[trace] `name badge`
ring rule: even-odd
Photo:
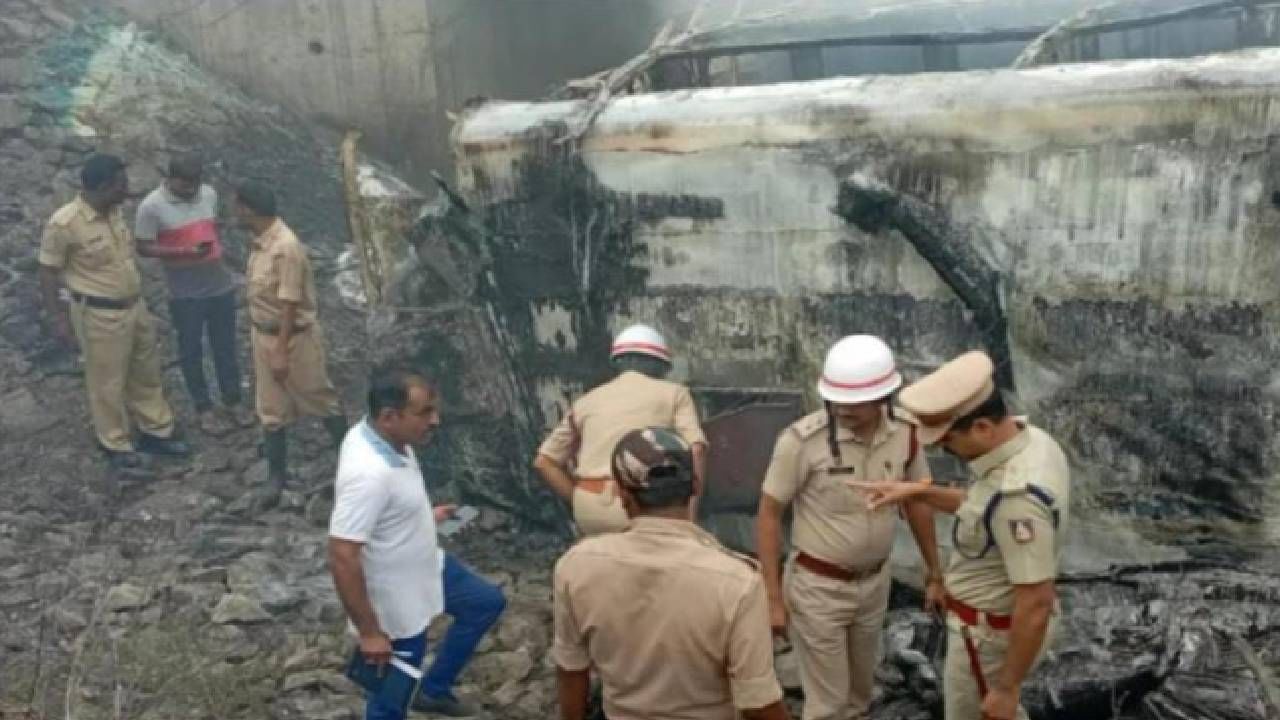
[[[827,468],[827,475],[851,475],[855,474],[855,468],[852,466],[835,466]]]

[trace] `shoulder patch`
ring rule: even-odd
[[[829,423],[829,417],[825,411],[817,411],[806,416],[798,420],[791,425],[791,429],[802,439],[806,439],[826,429]]]

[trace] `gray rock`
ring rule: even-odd
[[[272,578],[284,576],[284,570],[276,559],[264,552],[250,552],[237,559],[226,568],[226,584],[232,591],[242,591],[255,588],[263,578]]]
[[[494,703],[500,706],[505,707],[515,704],[524,692],[526,685],[522,680],[510,680],[493,693],[491,697]]]
[[[528,690],[519,700],[514,708],[530,717],[549,717],[552,704],[553,691],[549,683],[538,683],[530,686]]]
[[[328,624],[346,619],[345,611],[336,597],[328,597],[326,598],[315,598],[307,601],[302,610],[302,616],[307,620]]]
[[[84,615],[71,609],[60,606],[53,609],[49,614],[49,618],[59,630],[69,635],[73,635],[82,631],[88,626],[88,622]]]
[[[30,390],[24,387],[0,397],[0,407],[4,408],[4,412],[0,414],[0,438],[8,434],[20,439],[26,438],[47,430],[60,423],[61,419],[54,409],[45,404],[40,403]],[[0,129],[4,129],[4,100],[0,97]]]
[[[350,694],[350,686],[348,686],[348,697],[335,698],[328,694],[315,696],[301,694],[283,699],[279,704],[285,711],[274,715],[279,718],[307,718],[307,720],[360,720],[363,716],[363,700],[358,695]]]
[[[307,502],[304,512],[304,517],[309,524],[315,526],[323,526],[328,523],[333,507],[333,500],[321,494],[314,494]]]
[[[259,647],[252,642],[244,642],[230,645],[222,656],[224,661],[231,664],[241,664],[256,656],[260,653]]]
[[[181,583],[174,586],[170,589],[170,598],[177,604],[181,606],[191,606],[206,607],[211,603],[220,598],[224,591],[223,585],[208,582],[194,582],[190,583]]]
[[[227,585],[230,590],[251,597],[256,600],[267,610],[273,613],[285,612],[303,604],[307,599],[298,588],[286,580],[284,570],[277,561],[265,553],[256,552],[245,555],[227,568]]]
[[[219,472],[227,470],[232,467],[231,453],[229,449],[221,446],[214,445],[202,449],[197,461],[199,468],[206,472]]]
[[[118,612],[141,609],[150,602],[150,593],[145,589],[129,583],[125,583],[113,587],[109,590],[104,601],[104,608],[109,612]]]
[[[16,17],[0,18],[0,27],[4,31],[0,34],[16,45],[20,43],[29,43],[39,39],[41,32],[39,27],[31,23]]]
[[[492,653],[477,658],[473,663],[469,673],[475,683],[483,688],[491,690],[513,681],[522,681],[529,676],[533,669],[534,663],[528,650],[523,648],[515,651]]]
[[[202,567],[193,569],[186,574],[186,579],[194,583],[227,583],[228,571],[226,567]]]
[[[286,673],[295,673],[300,671],[317,669],[326,663],[326,653],[319,647],[305,647],[292,654],[285,660],[283,668]]]
[[[477,529],[489,533],[509,526],[511,522],[511,516],[506,512],[492,508],[486,508],[481,509],[476,525]]]
[[[301,511],[305,513],[305,508],[308,502],[306,497],[300,492],[291,489],[282,491],[277,506],[277,510],[296,512]]]
[[[269,477],[269,469],[266,460],[260,460],[250,465],[242,474],[242,480],[246,485],[253,486],[264,485],[268,483]]]
[[[0,87],[17,87],[24,83],[24,73],[21,60],[14,58],[0,58]]]
[[[241,594],[230,593],[223,596],[214,610],[211,619],[214,624],[248,624],[264,622],[271,620],[271,615],[257,602]]]
[[[348,693],[352,688],[352,682],[341,674],[322,669],[305,671],[291,674],[286,677],[281,688],[282,692],[289,693],[307,689],[323,689],[338,693]]]
[[[18,563],[0,571],[0,579],[11,582],[35,574],[36,570],[35,568],[24,563]]]
[[[541,655],[541,651],[549,644],[549,627],[544,623],[539,623],[527,615],[512,614],[504,617],[496,631],[495,635],[497,646],[505,650],[514,650],[524,647],[528,648],[534,655]]]

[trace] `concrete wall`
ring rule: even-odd
[[[533,3],[498,0],[273,0],[266,2],[215,0],[158,2],[154,0],[111,0],[115,4],[189,53],[204,67],[231,80],[253,94],[279,103],[308,117],[341,128],[357,127],[366,133],[365,148],[393,162],[409,177],[422,182],[431,168],[448,174],[453,165],[447,146],[447,111],[460,109],[466,98],[476,95],[521,99],[540,97],[551,82],[582,75],[617,64],[646,47],[662,20],[646,0],[539,0]]]

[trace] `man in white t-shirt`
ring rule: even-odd
[[[426,650],[426,629],[433,617],[444,611],[454,619],[422,683],[422,691],[414,702],[414,710],[452,717],[470,717],[476,712],[452,695],[452,685],[483,636],[506,608],[502,591],[438,548],[435,524],[453,514],[453,506],[432,507],[412,445],[422,443],[439,424],[438,395],[428,381],[412,370],[376,370],[369,383],[369,416],[350,430],[341,447],[329,533],[329,562],[337,591],[359,638],[360,649],[369,663],[386,664],[393,653],[413,666],[421,666]],[[403,715],[370,699],[366,707],[366,720],[403,720]]]

